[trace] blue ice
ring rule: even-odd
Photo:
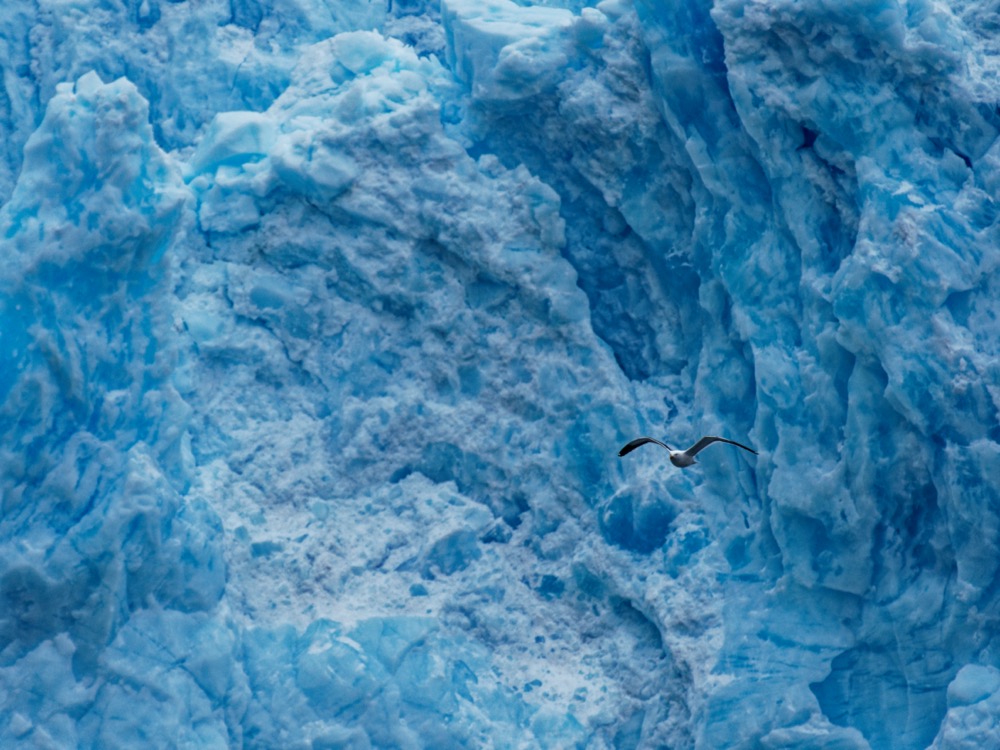
[[[695,0],[457,0],[9,2],[0,12],[0,747],[78,748],[829,748],[891,750],[1000,747],[1000,586],[1000,239],[998,235],[1000,58],[994,9],[970,3]],[[683,473],[658,450],[616,457],[619,446],[642,433],[678,443],[723,433],[760,451],[707,451]]]

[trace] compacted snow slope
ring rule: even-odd
[[[1000,744],[1000,258],[996,202],[1000,197],[1000,14],[983,3],[645,0],[514,2],[507,0],[170,0],[8,0],[0,11],[0,742],[2,747],[109,748],[981,748]],[[705,433],[752,443],[760,456],[717,444],[682,473],[653,445],[619,460],[618,447],[643,433],[683,448]]]

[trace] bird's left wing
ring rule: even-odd
[[[619,457],[624,456],[642,445],[649,443],[654,443],[661,446],[669,451],[671,450],[667,445],[651,437],[641,437],[631,441],[621,448],[619,452]]]

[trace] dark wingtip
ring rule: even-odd
[[[649,437],[640,437],[631,441],[621,448],[618,454],[619,458],[629,453],[639,447],[648,443],[655,443],[662,446],[669,451],[669,449],[666,445],[659,441]]]
[[[640,444],[638,440],[633,440],[626,444],[619,450],[618,455],[619,457],[623,457],[635,449]]]

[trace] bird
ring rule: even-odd
[[[641,437],[628,442],[618,453],[619,457],[624,456],[639,447],[648,443],[655,443],[669,451],[669,459],[673,465],[679,468],[686,468],[696,463],[695,456],[706,447],[716,442],[721,442],[736,446],[757,455],[757,451],[743,444],[724,438],[716,436],[704,436],[691,447],[683,451],[673,449],[664,443],[654,438],[648,437]]]

